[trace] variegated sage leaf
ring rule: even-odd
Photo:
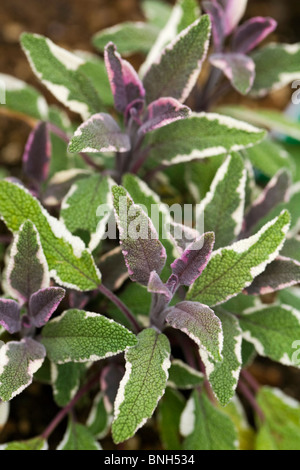
[[[127,152],[130,148],[130,141],[127,134],[123,133],[116,121],[107,113],[100,113],[92,115],[89,119],[79,126],[71,140],[68,149],[71,153],[86,152]]]
[[[86,178],[84,178],[74,183],[64,198],[61,207],[60,218],[72,234],[80,236],[88,241],[88,246],[92,252],[99,244],[103,235],[104,235],[107,222],[113,211],[113,206],[111,194],[111,190],[113,182],[110,178],[95,174]]]
[[[168,370],[170,366],[170,345],[166,336],[157,332],[154,329],[150,328],[142,331],[138,336],[138,343],[135,347],[130,349],[125,353],[126,363],[126,371],[124,376],[121,381],[115,402],[114,419],[112,426],[112,434],[115,444],[126,440],[133,436],[136,432],[152,415],[160,399],[163,395],[167,384],[168,374]]]
[[[203,392],[199,398],[198,392],[194,391],[189,399],[181,416],[180,425],[180,430],[181,434],[184,438],[183,447],[186,450],[235,450],[237,447],[237,433],[234,425],[230,418],[212,404]]]
[[[235,296],[252,283],[255,278],[264,271],[267,266],[276,258],[284,243],[290,224],[290,216],[287,211],[283,211],[280,215],[265,225],[258,233],[247,239],[239,241],[228,247],[219,249],[213,253],[206,268],[200,277],[195,282],[188,292],[187,299],[191,301],[195,301],[204,303],[210,306],[220,304]]]
[[[47,262],[41,244],[40,236],[35,225],[30,220],[26,220],[20,227],[15,237],[12,248],[6,274],[7,289],[12,296],[17,298],[20,302],[24,302],[28,301],[31,295],[40,289],[48,287],[50,282],[49,272]]]
[[[220,362],[216,362],[204,352],[200,350],[201,358],[205,365],[207,377],[214,393],[223,407],[233,398],[238,383],[242,362],[242,331],[236,318],[232,315],[225,311],[217,310],[216,313],[221,321],[224,339],[222,352],[223,360]]]
[[[204,15],[181,32],[161,53],[160,57],[152,64],[145,74],[143,81],[146,92],[146,98],[148,103],[165,96],[169,96],[177,99],[183,103],[189,95],[196,82],[208,49],[211,27],[208,15]]]
[[[120,234],[120,241],[124,257],[131,279],[144,285],[148,284],[149,278],[152,271],[156,271],[159,275],[165,265],[166,253],[165,249],[159,240],[158,235],[150,219],[142,209],[137,205],[133,201],[125,189],[120,186],[114,186],[112,190],[113,194],[116,218]]]
[[[101,315],[96,313],[73,309],[65,312],[61,315],[50,321],[42,330],[42,342],[47,350],[47,354],[51,361],[60,364],[68,362],[85,362],[94,361],[118,354],[130,347],[136,345],[137,341],[135,335],[121,325]]]
[[[28,33],[23,33],[21,37],[21,44],[31,66],[33,71],[46,87],[55,97],[72,111],[80,114],[85,119],[102,109],[102,103],[97,92],[88,76],[79,69],[86,62],[82,58],[56,45],[49,39],[41,35]]]
[[[31,338],[26,338],[19,341],[10,341],[0,348],[0,398],[4,401],[8,401],[23,391],[28,386],[32,383],[33,375],[41,366],[44,360],[46,353],[44,346]]]
[[[225,155],[234,151],[242,150],[252,146],[260,142],[265,136],[265,131],[244,122],[240,121],[214,113],[203,113],[192,113],[188,118],[181,121],[172,123],[166,127],[158,129],[146,137],[146,142],[150,147],[149,157],[155,161],[167,165],[172,165],[202,159],[219,155]]]
[[[41,243],[50,271],[50,276],[54,278],[59,284],[82,291],[95,289],[99,284],[101,279],[100,274],[89,251],[78,237],[73,237],[63,224],[53,217],[49,215],[36,199],[24,188],[17,184],[3,180],[0,183],[0,214],[8,228],[15,234],[23,223],[29,219],[35,226],[38,231]]]
[[[166,310],[166,322],[173,327],[180,330],[186,334],[202,349],[217,362],[222,360],[223,337],[222,326],[220,320],[208,306],[195,302],[183,301],[174,306],[170,307]]]
[[[268,357],[283,364],[291,366],[299,367],[299,364],[293,360],[295,351],[293,346],[296,339],[300,334],[300,314],[298,310],[286,305],[277,305],[271,306],[266,305],[247,310],[244,315],[239,316],[239,320],[240,326],[243,332],[243,337],[248,341],[253,344],[256,350],[259,355]]]
[[[242,228],[245,202],[246,170],[244,163],[239,154],[234,153],[227,157],[225,161],[218,170],[212,183],[209,191],[205,197],[197,207],[196,218],[204,216],[205,230],[214,232],[215,236],[215,249],[226,246],[232,243],[239,234]]]

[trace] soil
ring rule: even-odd
[[[50,104],[56,100],[49,94],[33,75],[26,59],[19,45],[19,36],[24,30],[46,35],[59,45],[68,49],[79,49],[93,51],[90,41],[93,34],[105,27],[127,20],[143,20],[139,0],[25,0],[1,0],[0,19],[0,72],[15,76],[35,86],[43,92]],[[50,387],[34,383],[26,391],[12,401],[10,419],[0,434],[0,443],[17,439],[26,439],[41,433],[58,410],[53,403]],[[291,43],[299,41],[300,0],[249,0],[247,18],[258,15],[274,17],[278,22],[279,26],[272,40]],[[26,124],[3,116],[0,108],[0,167],[7,169],[13,173],[18,172],[25,142],[28,136],[29,128]],[[250,371],[260,383],[280,387],[288,394],[300,400],[300,372],[295,369],[281,366],[265,359],[259,359],[251,366]],[[156,434],[151,427],[146,427],[132,440],[128,441],[126,448],[136,449],[140,448],[155,449],[159,444]],[[290,99],[290,90],[286,88],[283,92],[275,93],[260,104],[281,109],[287,105]],[[59,427],[56,435],[51,439],[50,444],[55,445],[64,428],[64,424]],[[104,447],[110,450],[114,447],[110,440],[104,442]],[[232,95],[230,99],[239,100],[238,95]],[[139,61],[138,57],[132,59]]]

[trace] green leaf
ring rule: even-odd
[[[5,92],[5,102],[0,106],[3,106],[9,110],[16,113],[16,115],[21,114],[40,120],[46,120],[48,117],[48,106],[44,97],[34,88],[21,80],[9,75],[4,74],[0,74],[0,80],[1,88],[3,85]]]
[[[49,215],[36,199],[25,189],[19,185],[11,182],[2,180],[0,183],[0,213],[9,230],[15,234],[26,220],[30,220],[36,227],[39,233],[41,243],[50,271],[50,276],[56,280],[59,284],[82,291],[89,290],[94,290],[100,283],[100,274],[89,251],[85,247],[84,243],[77,237],[73,237],[60,221]]]
[[[130,150],[130,140],[128,135],[123,132],[115,120],[108,113],[97,113],[92,116],[82,124],[79,127],[71,139],[68,149],[71,153],[84,152],[90,152],[94,153],[103,152],[114,152],[112,151],[125,152]]]
[[[201,276],[196,281],[188,292],[187,299],[193,301],[197,301],[211,306],[220,304],[235,296],[252,283],[254,278],[263,272],[267,265],[273,261],[277,256],[283,245],[290,223],[290,216],[287,211],[283,211],[279,216],[268,223],[257,233],[248,239],[241,240],[226,248],[221,248],[213,253],[210,260]]]
[[[143,0],[141,7],[145,16],[149,23],[154,25],[160,29],[165,25],[172,11],[172,7],[168,4],[163,1],[159,0]]]
[[[84,365],[71,362],[64,364],[56,364],[51,361],[51,380],[53,392],[54,399],[57,405],[61,407],[65,406],[69,403],[76,393],[79,387],[80,383],[80,378]]]
[[[260,142],[266,136],[264,131],[244,122],[233,119],[219,114],[202,112],[204,113],[193,113],[186,119],[172,123],[165,127],[155,130],[146,137],[146,142],[150,148],[149,158],[165,165],[171,165],[214,156],[223,155],[250,147]]]
[[[123,22],[123,23],[104,29],[94,35],[93,40],[93,45],[102,52],[104,51],[105,47],[109,42],[113,42],[117,47],[119,53],[124,56],[139,52],[142,53],[148,53],[154,43],[159,32],[159,30],[156,26],[142,22]]]
[[[291,157],[289,153],[277,142],[273,141],[269,139],[265,139],[265,140],[251,148],[247,148],[247,156],[250,160],[253,166],[258,169],[267,176],[271,178],[279,171],[284,167],[291,171],[295,170],[294,169],[294,165]]]
[[[30,385],[33,379],[33,375],[41,366],[44,360],[46,353],[45,348],[38,342],[30,338],[26,338],[19,341],[10,341],[0,348],[0,398],[4,401],[8,401],[23,391],[26,387]]]
[[[86,62],[78,56],[56,45],[49,39],[40,35],[27,33],[23,33],[21,37],[21,42],[23,49],[34,72],[46,87],[55,97],[72,111],[80,114],[85,119],[102,109],[102,103],[96,90],[93,85],[92,80],[78,68]]]
[[[252,54],[252,59],[254,60],[256,68],[256,77],[251,94],[255,96],[265,96],[268,92],[282,88],[294,80],[299,79],[300,69],[300,43],[292,44],[278,44],[272,43]]]
[[[242,106],[225,106],[217,108],[217,111],[225,115],[229,115],[236,119],[241,119],[251,123],[251,124],[284,134],[297,140],[300,140],[300,123],[295,121],[279,111],[260,108],[256,110],[252,110]]]
[[[294,360],[297,355],[293,346],[296,339],[300,338],[300,312],[286,305],[275,305],[273,306],[266,306],[263,308],[255,308],[246,312],[246,314],[239,317],[240,326],[243,331],[243,337],[248,341],[254,345],[256,350],[259,355],[268,357],[283,364],[297,366],[299,362]]]
[[[39,450],[48,450],[48,445],[46,441],[40,437],[36,437],[29,440],[23,441],[15,441],[1,445],[0,450],[23,450],[21,451],[28,450],[32,451]]]
[[[204,378],[203,374],[192,368],[186,364],[182,360],[175,359],[171,362],[171,366],[169,372],[168,386],[173,388],[184,389],[191,389],[196,387],[202,384]]]
[[[72,234],[80,236],[88,241],[88,247],[92,252],[98,245],[105,232],[106,224],[113,210],[113,206],[111,194],[111,189],[114,181],[110,178],[95,174],[89,177],[80,180],[73,184],[63,200],[60,214],[60,218]]]
[[[106,436],[109,430],[112,418],[111,413],[110,415],[106,409],[103,397],[103,393],[99,392],[93,400],[93,404],[86,422],[87,427],[89,431],[93,434],[96,439],[101,439]]]
[[[292,258],[300,262],[300,237],[295,237],[297,238],[289,238],[287,239],[281,252],[282,256]]]
[[[191,395],[181,416],[180,431],[184,438],[183,447],[184,450],[235,450],[237,446],[237,434],[233,423],[229,417],[212,405],[208,398],[203,393],[200,398],[196,390]]]
[[[211,231],[215,233],[215,249],[226,246],[233,242],[239,234],[242,228],[245,200],[246,169],[241,158],[238,154],[233,154],[226,159],[224,163],[217,172],[209,191],[206,196],[197,207],[197,216],[203,216],[204,212],[205,231]]]
[[[73,309],[65,312],[45,325],[42,331],[42,342],[46,348],[48,357],[54,362],[60,364],[67,362],[83,362],[94,361],[118,354],[130,347],[135,345],[137,341],[135,335],[119,324],[99,314],[80,310]]]
[[[159,432],[162,443],[165,450],[181,450],[182,448],[180,440],[179,430],[180,418],[185,405],[185,399],[180,393],[167,387],[164,395],[160,401],[158,407],[158,418]]]
[[[290,198],[288,202],[283,201],[270,211],[269,211],[267,215],[261,219],[258,224],[254,227],[254,231],[259,230],[262,226],[266,224],[275,217],[279,215],[281,211],[285,210],[289,211],[291,217],[291,221],[289,233],[288,238],[293,237],[291,236],[297,235],[300,228],[300,215],[299,211],[300,201],[300,189],[297,184],[291,187],[289,192]],[[297,258],[297,251],[295,255]]]
[[[299,311],[300,311],[300,288],[298,287],[294,287],[287,289],[282,290],[284,291],[279,292],[279,298],[282,304],[288,305],[294,308]]]
[[[164,96],[170,96],[184,102],[189,95],[196,82],[208,49],[211,27],[210,19],[208,15],[203,15],[200,19],[191,24],[178,35],[172,43],[167,46],[155,60],[155,62],[151,62],[150,68],[145,73],[143,81],[146,91],[147,102],[150,103],[155,100]]]
[[[181,31],[187,28],[199,18],[200,14],[199,6],[195,0],[177,0],[173,8],[169,13],[164,23],[160,27],[161,31],[157,32],[155,39],[151,45],[149,53],[140,71],[142,75],[151,67],[151,65],[159,60],[161,53],[165,46],[172,42]]]
[[[242,343],[242,332],[238,322],[234,316],[222,310],[217,310],[216,312],[222,323],[222,326],[224,338],[223,351],[222,349],[223,362],[216,362],[210,357],[201,351],[201,356],[206,368],[206,374],[214,393],[221,404],[223,406],[227,405],[234,395],[237,385],[242,363],[241,349]]]
[[[28,301],[31,295],[40,289],[48,287],[50,282],[48,267],[41,245],[40,238],[36,228],[32,222],[27,219],[21,226],[13,244],[11,251],[6,273],[7,287],[10,294],[21,302]]]
[[[99,96],[103,105],[112,107],[114,103],[107,72],[105,65],[104,60],[93,54],[81,51],[77,51],[77,55],[82,58],[85,62],[78,67],[78,72],[82,73],[87,76],[90,81],[91,81]]]
[[[75,422],[70,418],[66,432],[60,444],[58,445],[57,450],[102,450],[102,449],[98,442],[95,440],[93,435],[86,426]]]
[[[255,432],[253,428],[249,424],[243,407],[236,394],[228,405],[222,408],[222,411],[230,417],[234,424],[238,433],[239,450],[253,450],[254,446]]]
[[[257,396],[257,401],[265,416],[265,422],[260,425],[258,434],[256,440],[256,450],[300,450],[299,436],[300,428],[300,403],[294,399],[288,396],[278,389],[266,387],[261,387]]]
[[[170,346],[166,336],[157,332],[151,328],[142,331],[138,336],[138,343],[136,347],[132,348],[125,353],[126,363],[126,371],[119,388],[115,402],[114,420],[112,426],[112,435],[115,443],[121,442],[133,436],[139,428],[143,426],[147,419],[151,417],[160,399],[164,393],[168,377],[168,370],[170,366]]]

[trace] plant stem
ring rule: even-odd
[[[241,393],[246,399],[254,410],[261,421],[261,422],[265,422],[265,417],[263,412],[257,402],[254,396],[247,386],[244,382],[240,380],[238,385],[238,389]]]
[[[56,428],[65,417],[72,409],[79,399],[92,389],[92,388],[99,380],[100,374],[99,372],[93,376],[76,394],[70,402],[62,409],[59,412],[55,417],[50,423],[44,431],[41,436],[46,441]]]
[[[130,322],[132,326],[136,333],[140,332],[141,330],[140,326],[139,325],[134,316],[123,302],[112,292],[106,287],[102,284],[98,287],[98,288],[100,292],[104,295],[119,308],[126,317]]]
[[[253,390],[256,394],[259,391],[260,387],[259,383],[256,380],[253,376],[254,375],[250,374],[247,370],[242,370],[241,373],[241,375]]]

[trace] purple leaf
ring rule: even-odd
[[[285,257],[279,256],[276,260],[271,263],[262,274],[255,278],[254,282],[244,290],[244,293],[250,295],[262,295],[271,293],[300,283],[300,264],[298,261]]]
[[[197,230],[188,226],[177,223],[172,221],[170,224],[170,236],[173,241],[175,246],[177,245],[177,249],[180,254],[193,242],[200,237],[200,232]]]
[[[212,31],[214,42],[214,46],[216,53],[221,51],[225,36],[224,12],[223,8],[215,1],[214,3],[210,1],[204,1],[202,4],[204,9],[210,17],[212,24]]]
[[[168,324],[175,328],[180,330],[189,336],[199,347],[204,349],[214,360],[219,361],[222,359],[221,353],[223,344],[222,329],[221,321],[219,319],[209,307],[198,302],[182,301],[174,307],[171,307],[166,310],[166,320]]]
[[[138,99],[143,99],[145,96],[145,91],[143,85],[138,76],[138,75],[130,63],[122,58],[116,51],[116,46],[111,42],[106,46],[104,54],[105,63],[115,103],[115,108],[124,114],[129,104]]]
[[[49,173],[49,169],[51,153],[51,143],[47,122],[39,122],[30,134],[26,144],[23,156],[23,172],[29,177],[38,185],[47,179]]]
[[[149,292],[160,295],[160,296],[164,296],[167,303],[170,301],[173,295],[172,293],[168,288],[162,281],[159,276],[154,270],[150,275],[150,276],[147,288]]]
[[[191,110],[187,106],[183,105],[175,99],[170,97],[160,98],[149,105],[147,111],[143,124],[140,128],[138,132],[143,134],[154,130],[167,125],[173,122],[181,119],[185,119],[190,114]]]
[[[15,301],[10,299],[0,299],[0,323],[8,332],[12,334],[18,332],[21,328],[20,312],[20,308],[19,304]]]
[[[31,295],[29,302],[29,313],[32,320],[33,325],[39,328],[45,325],[58,306],[65,295],[65,289],[58,287],[50,287],[48,288],[42,289]]]
[[[242,235],[242,239],[248,237],[251,232],[251,229],[276,206],[283,201],[288,202],[288,191],[290,184],[290,175],[284,170],[280,170],[271,180],[260,195],[252,205],[245,217]]]
[[[226,35],[232,34],[231,33],[239,23],[245,13],[248,1],[249,0],[218,0],[221,5],[225,11],[225,31]]]
[[[215,240],[213,232],[207,232],[194,242],[189,245],[180,258],[176,259],[171,265],[173,274],[177,276],[179,284],[182,285],[188,286],[192,285],[201,274],[206,266],[212,252]]]
[[[135,281],[147,286],[152,271],[156,271],[159,275],[165,265],[166,257],[166,250],[158,239],[158,235],[151,220],[141,208],[141,207],[135,204],[125,189],[120,186],[114,186],[112,189],[116,219],[120,234],[120,242],[122,247],[122,251],[129,274],[130,278]]]
[[[253,85],[255,77],[255,64],[253,60],[249,57],[243,54],[237,53],[226,53],[222,54],[221,53],[217,54],[210,55],[210,61],[212,65],[223,71],[224,75],[228,78],[234,88],[239,92],[244,95],[248,93],[251,89]]]
[[[277,22],[273,19],[269,17],[256,17],[247,21],[238,28],[235,33],[233,37],[232,46],[233,51],[246,54],[251,51],[270,34],[275,30],[277,26]]]

